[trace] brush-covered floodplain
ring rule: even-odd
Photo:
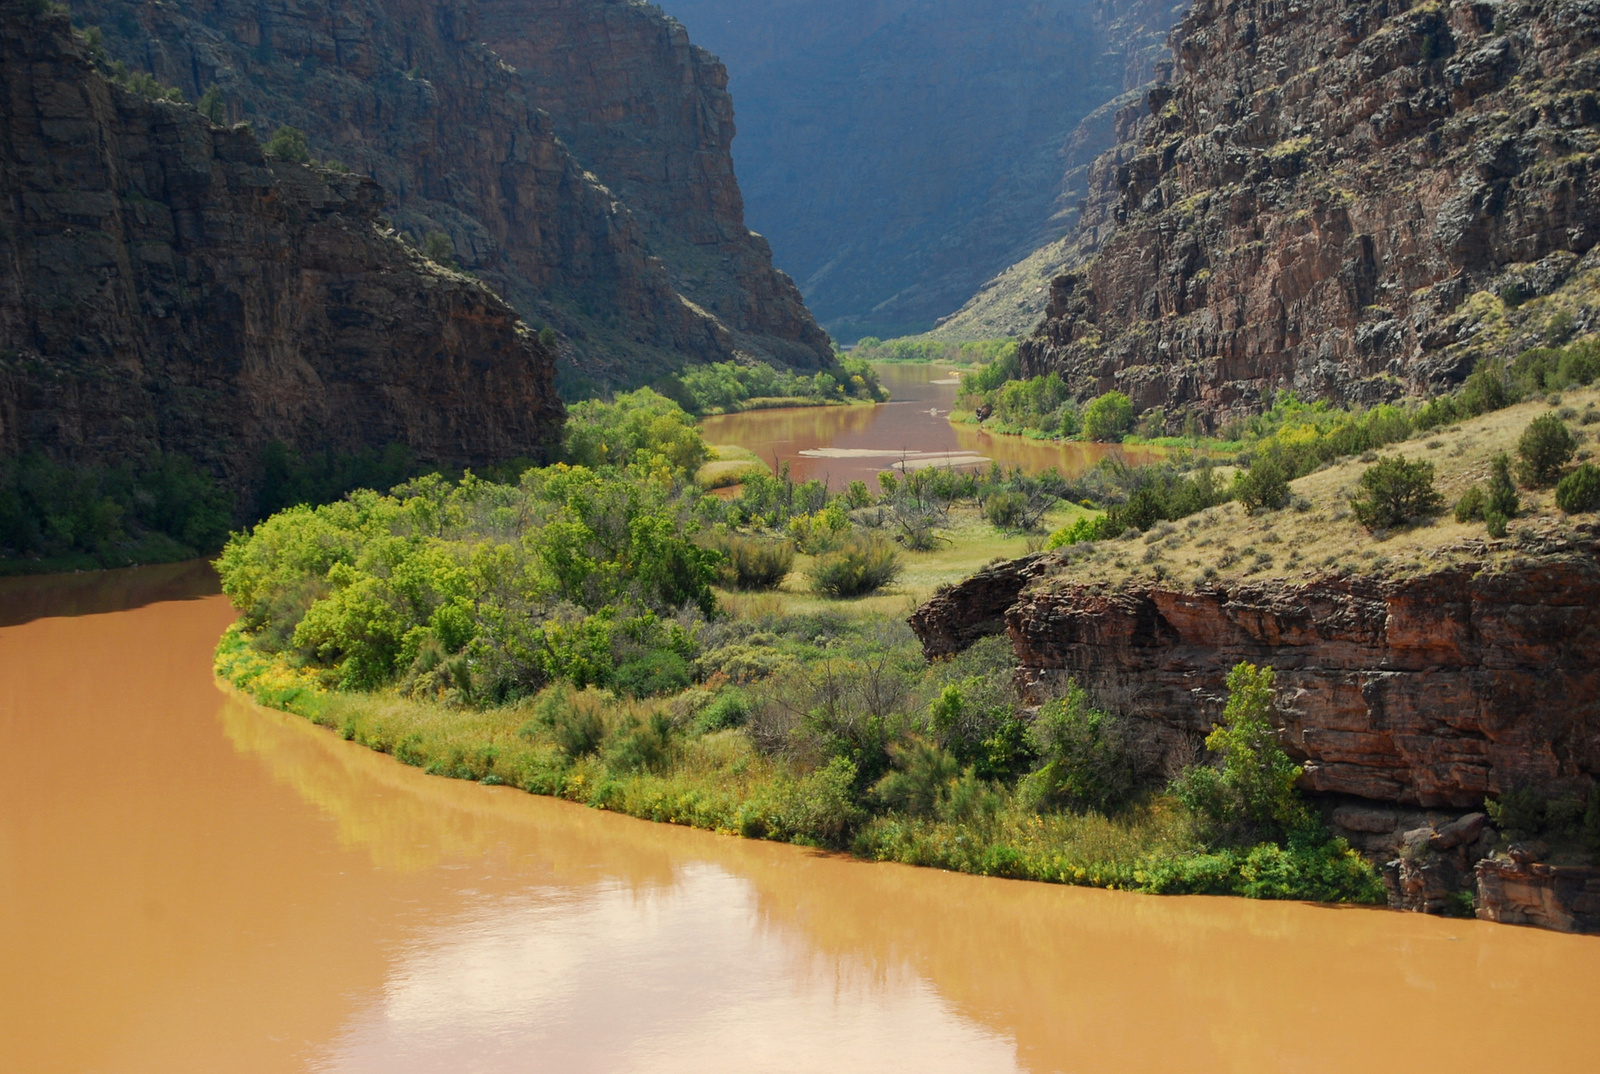
[[[301,714],[358,742],[441,776],[512,786],[654,820],[851,851],[865,857],[992,875],[1130,889],[1377,902],[1383,891],[1370,865],[1329,834],[1293,788],[1297,773],[1271,730],[1272,669],[1240,666],[1226,720],[1183,772],[1153,770],[1120,719],[1071,686],[1058,697],[1024,698],[1015,691],[1005,640],[991,638],[952,660],[928,664],[903,620],[918,600],[999,556],[1042,545],[1045,535],[1126,496],[1135,469],[1112,464],[1075,479],[1007,471],[887,470],[872,487],[751,474],[731,500],[709,495],[691,480],[709,454],[685,411],[646,390],[585,408],[568,433],[567,462],[524,471],[515,483],[427,477],[318,508],[294,507],[233,538],[217,563],[225,590],[243,614],[217,647],[218,674],[261,702]]]

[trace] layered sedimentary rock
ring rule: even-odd
[[[1048,556],[981,573],[924,606],[912,623],[931,655],[950,649],[950,640],[978,633],[1014,585],[1004,618],[1025,684],[1037,693],[1070,676],[1111,707],[1140,723],[1142,737],[1159,744],[1170,769],[1192,761],[1223,710],[1226,672],[1241,660],[1275,667],[1285,747],[1305,765],[1304,785],[1314,791],[1406,805],[1470,808],[1513,788],[1553,789],[1589,783],[1600,769],[1600,544],[1590,541],[1551,549],[1502,570],[1457,569],[1406,578],[1318,578],[1189,590],[1141,583],[1110,590],[1048,577]]]
[[[418,240],[435,231],[448,235],[461,265],[489,282],[536,327],[553,327],[562,335],[563,377],[576,390],[641,384],[690,362],[749,356],[809,367],[831,363],[831,350],[789,280],[773,269],[764,241],[745,230],[727,147],[733,133],[721,68],[683,40],[683,31],[653,7],[629,0],[532,0],[447,3],[307,0],[275,5],[216,0],[181,5],[85,0],[74,16],[100,27],[112,55],[195,96],[216,85],[230,119],[252,122],[263,137],[284,123],[307,131],[313,156],[331,158],[376,179],[390,195],[389,211],[399,229]]]
[[[554,359],[506,304],[478,281],[432,264],[403,244],[379,215],[385,195],[371,179],[292,163],[268,162],[249,129],[218,126],[188,106],[129,93],[102,75],[61,16],[28,14],[29,5],[6,2],[0,19],[0,455],[38,449],[62,460],[107,464],[169,450],[195,457],[237,487],[247,484],[265,443],[276,439],[297,448],[345,450],[401,441],[429,463],[469,466],[517,456],[545,456],[559,436],[563,412],[553,384]]]
[[[1109,113],[1076,129],[1085,117],[1146,80],[1182,0],[993,0],[982,5],[950,0],[666,0],[664,6],[730,66],[742,130],[735,151],[753,224],[771,237],[781,263],[797,276],[814,312],[844,338],[922,331],[963,304],[988,277],[1070,230],[1079,197],[1078,168],[1111,143]],[[1075,149],[1081,161],[1063,159]]]
[[[1346,403],[1368,402],[1460,379],[1481,354],[1460,342],[1474,321],[1453,315],[1476,292],[1497,290],[1509,266],[1541,263],[1533,274],[1554,289],[1600,238],[1600,9],[1592,0],[1524,0],[1435,4],[1199,0],[1173,33],[1174,79],[1149,94],[1149,116],[1120,150],[1111,213],[1118,228],[1087,264],[1054,280],[1047,320],[1022,349],[1023,368],[1030,376],[1056,370],[1082,395],[1120,388],[1142,409],[1162,406],[1174,425],[1192,410],[1206,423],[1258,409],[1267,390],[1285,388]]]

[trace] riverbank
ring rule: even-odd
[[[1201,818],[1158,784],[1119,776],[1115,791],[1065,809],[1042,777],[1022,778],[1056,747],[1029,733],[1011,686],[1011,656],[1003,645],[980,646],[955,661],[926,665],[903,618],[912,607],[996,557],[1020,555],[1039,538],[998,533],[972,509],[957,509],[933,552],[906,554],[906,570],[888,591],[845,602],[818,594],[804,581],[814,557],[802,556],[776,590],[750,593],[717,590],[718,616],[690,626],[693,682],[649,697],[559,682],[507,704],[479,704],[452,688],[417,690],[415,678],[379,689],[340,690],[338,674],[289,648],[267,651],[261,636],[235,624],[221,639],[214,658],[218,677],[259,703],[293,713],[432,775],[509,786],[645,819],[739,835],[847,850],[859,857],[997,876],[1148,892],[1200,892],[1361,902],[1379,902],[1382,890],[1372,869],[1341,843],[1219,843]],[[1091,763],[1123,764],[1106,719],[1093,715],[1103,741]],[[1088,513],[1069,505],[1049,518],[1055,525]]]
[[[953,771],[932,791],[942,808],[930,817],[896,814],[868,817],[850,800],[854,765],[835,763],[811,771],[761,753],[742,728],[714,728],[738,703],[698,690],[670,699],[629,700],[601,691],[554,687],[515,705],[477,711],[405,698],[393,692],[345,694],[325,688],[314,672],[257,652],[236,623],[218,643],[215,668],[219,678],[259,704],[289,712],[431,775],[508,786],[638,818],[747,837],[847,850],[858,857],[983,875],[1153,893],[1205,893],[1368,903],[1382,902],[1382,888],[1375,873],[1342,843],[1304,850],[1263,844],[1242,848],[1209,848],[1192,815],[1171,795],[1156,795],[1112,817],[1095,812],[1040,812],[1016,795]],[[558,742],[586,726],[603,747],[572,759]],[[850,633],[867,634],[893,628],[888,617],[863,616]],[[639,757],[655,757],[661,771],[632,767]],[[773,619],[759,616],[752,624],[772,633]]]

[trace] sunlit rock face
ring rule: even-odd
[[[232,0],[166,5],[90,0],[74,9],[75,19],[100,26],[110,55],[180,88],[193,101],[211,84],[220,88],[228,119],[250,121],[263,137],[284,123],[306,130],[314,157],[333,159],[378,180],[388,195],[386,208],[398,229],[418,240],[435,231],[448,236],[459,264],[492,285],[532,326],[559,332],[563,382],[577,391],[638,385],[689,363],[747,356],[809,369],[832,363],[831,348],[788,278],[773,269],[766,241],[748,231],[728,149],[734,129],[724,70],[659,9],[627,0],[487,0],[441,5],[419,0],[263,4]]]
[[[1140,409],[1162,406],[1174,428],[1192,411],[1206,426],[1258,410],[1269,390],[1284,389],[1346,403],[1366,403],[1457,381],[1496,346],[1473,335],[1501,312],[1468,308],[1505,290],[1512,265],[1520,298],[1562,287],[1600,238],[1600,12],[1590,3],[1561,0],[1434,4],[1199,0],[1173,32],[1174,78],[1148,95],[1148,114],[1119,149],[1114,182],[1098,211],[1118,227],[1090,262],[1054,281],[1047,320],[1021,350],[1025,373],[1059,372],[1080,395],[1123,389]]]
[[[379,215],[385,194],[370,178],[266,158],[250,130],[216,125],[188,106],[129,93],[106,78],[61,15],[29,15],[22,4],[1,5],[0,126],[7,151],[0,186],[0,455],[39,450],[63,460],[106,464],[172,451],[196,458],[236,488],[248,485],[263,446],[274,439],[304,450],[350,451],[399,442],[428,463],[452,466],[551,453],[564,415],[553,384],[554,356],[481,281],[435,265],[402,243]]]
[[[911,620],[930,655],[954,651],[986,633],[1009,632],[1026,689],[1039,695],[1073,678],[1109,707],[1133,720],[1160,766],[1173,772],[1199,757],[1204,736],[1221,718],[1227,671],[1242,660],[1275,667],[1278,709],[1286,748],[1305,765],[1304,785],[1310,791],[1413,806],[1468,809],[1516,787],[1555,793],[1600,776],[1600,546],[1591,535],[1580,542],[1562,540],[1505,569],[1458,568],[1399,579],[1337,577],[1192,588],[1143,584],[1111,589],[1072,583],[1046,553],[989,568],[927,602]]]

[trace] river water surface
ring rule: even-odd
[[[223,692],[210,675],[210,648],[233,614],[204,567],[175,567],[0,584],[0,1070],[42,1072],[517,1071],[1207,1071],[1594,1070],[1600,1047],[1600,939],[1370,910],[1204,898],[1161,898],[988,879],[885,865],[638,821],[525,794],[436,778]]]
[[[877,473],[903,463],[910,465],[988,466],[990,460],[1036,473],[1055,466],[1067,477],[1078,475],[1108,455],[1143,464],[1162,455],[1159,449],[1090,443],[1042,441],[989,433],[974,425],[952,425],[947,418],[957,399],[958,375],[947,366],[927,363],[875,363],[882,384],[891,392],[891,402],[874,406],[859,405],[759,410],[707,418],[700,424],[707,443],[746,447],[768,464],[789,462],[796,479],[825,478],[836,489],[857,478],[873,483]]]

